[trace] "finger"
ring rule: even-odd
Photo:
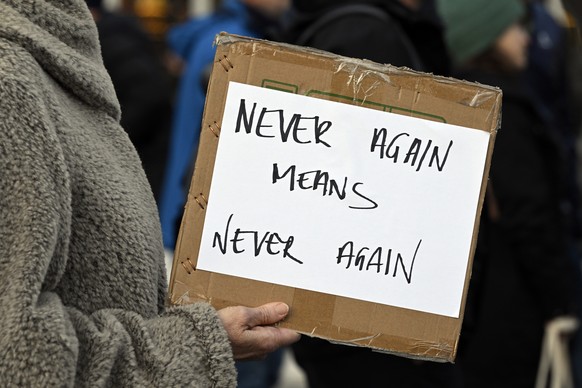
[[[256,326],[253,330],[246,332],[250,335],[247,339],[254,346],[249,346],[244,349],[240,349],[235,355],[235,359],[259,359],[263,357],[267,354],[279,348],[290,345],[300,339],[300,334],[290,329],[278,328],[270,326]]]
[[[278,347],[287,346],[292,344],[296,342],[300,339],[301,335],[295,331],[289,329],[283,328],[279,328],[277,329],[279,332],[278,337],[276,340],[276,346]]]
[[[287,304],[279,302],[275,302],[262,305],[258,307],[251,309],[249,318],[248,323],[250,327],[269,325],[276,323],[280,321],[287,316],[289,311],[289,307]]]
[[[300,338],[300,334],[293,330],[285,328],[281,328],[270,326],[257,326],[252,330],[252,334],[255,336],[255,340],[261,347],[262,351],[270,352],[280,347],[289,345],[299,340]]]
[[[265,346],[265,352],[271,352],[281,347],[287,346],[292,344],[300,339],[300,334],[290,329],[269,327],[264,327],[265,329],[269,329],[269,333],[264,336],[262,345]]]

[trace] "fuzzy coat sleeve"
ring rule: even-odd
[[[177,387],[182,386],[205,387],[235,387],[236,375],[227,336],[214,310],[205,304],[174,308],[160,315],[145,317],[129,309],[99,309],[95,311],[83,311],[65,304],[59,292],[75,293],[74,289],[66,290],[61,281],[67,269],[72,214],[77,211],[71,193],[67,159],[75,156],[65,155],[47,113],[48,106],[24,84],[8,74],[0,77],[0,378],[2,386],[43,387],[61,386],[97,387]]]

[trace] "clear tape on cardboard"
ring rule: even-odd
[[[416,71],[406,67],[399,67],[388,64],[379,64],[365,59],[349,58],[341,56],[321,50],[309,47],[300,47],[286,43],[263,40],[236,35],[221,32],[217,34],[213,43],[214,46],[223,46],[243,42],[252,43],[252,51],[251,56],[255,55],[262,50],[273,50],[273,48],[291,49],[298,53],[303,53],[307,55],[317,55],[325,59],[330,59],[334,61],[335,65],[334,73],[349,73],[347,83],[353,90],[355,94],[361,92],[364,80],[370,77],[376,77],[389,84],[394,84],[390,76],[414,76],[419,79],[428,78],[435,82],[458,86],[460,82],[475,90],[475,94],[469,99],[465,97],[457,102],[470,107],[477,108],[498,98],[501,92],[499,88],[467,81]],[[374,83],[370,85],[366,85],[365,96],[370,94],[381,83]],[[234,53],[241,54],[247,53],[248,48],[241,46],[234,45]],[[479,85],[481,87],[476,90],[475,85]]]

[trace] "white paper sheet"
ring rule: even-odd
[[[199,269],[458,318],[489,138],[487,132],[231,82],[229,86],[198,262]]]

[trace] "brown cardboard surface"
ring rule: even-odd
[[[283,301],[291,306],[291,313],[281,325],[303,333],[341,343],[368,347],[409,357],[452,362],[456,353],[471,270],[471,265],[496,131],[500,124],[501,90],[492,87],[370,62],[342,57],[316,50],[222,34],[216,39],[217,49],[213,71],[209,86],[196,165],[177,243],[170,282],[170,304],[179,304],[206,301],[218,308],[234,305],[254,306],[273,301]],[[465,282],[460,318],[453,318],[289,287],[198,270],[196,266],[215,160],[228,84],[232,81],[376,109],[483,130],[490,134],[487,161],[482,180],[481,192]]]

